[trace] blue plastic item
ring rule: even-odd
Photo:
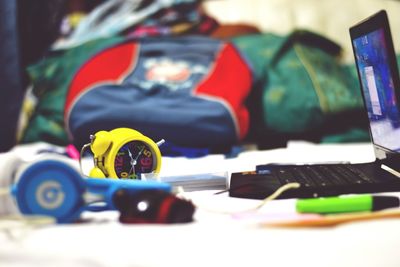
[[[170,192],[172,188],[170,184],[154,181],[124,180],[112,179],[83,178],[75,169],[62,161],[52,160],[44,160],[33,163],[29,166],[22,173],[17,183],[13,186],[12,191],[20,211],[24,214],[29,215],[45,215],[53,217],[60,223],[67,223],[76,221],[84,210],[111,210],[115,209],[112,200],[114,193],[121,189],[123,189],[133,193],[148,189],[156,189]],[[85,193],[91,193],[98,196],[97,201],[88,203],[85,199]]]

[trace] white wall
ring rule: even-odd
[[[348,28],[352,25],[381,9],[386,9],[388,13],[395,45],[397,51],[400,51],[400,0],[391,0],[213,0],[204,2],[205,11],[222,23],[246,22],[257,26],[264,32],[286,33],[295,28],[305,28],[319,33],[332,39],[342,45],[345,49],[345,61],[353,60],[351,52],[351,46],[348,32]]]

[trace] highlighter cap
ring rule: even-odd
[[[398,197],[390,196],[374,196],[373,199],[373,203],[372,210],[381,210],[389,208],[398,207],[400,206],[400,200]]]

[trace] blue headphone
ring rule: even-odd
[[[83,178],[78,171],[68,164],[60,160],[46,159],[48,160],[41,160],[28,164],[20,173],[16,183],[12,185],[12,193],[21,213],[27,215],[45,215],[53,217],[60,223],[69,223],[77,220],[82,212],[87,210],[91,211],[108,210],[112,210],[116,209],[113,203],[113,197],[116,192],[122,189],[132,193],[150,189],[163,190],[161,191],[171,192],[172,188],[170,184],[154,181],[112,179],[90,178]],[[88,201],[88,194],[92,196],[93,201]]]

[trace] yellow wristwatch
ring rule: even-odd
[[[156,143],[148,137],[135,130],[128,128],[119,128],[109,131],[100,131],[90,136],[91,142],[83,147],[81,151],[84,151],[85,147],[90,146],[92,152],[94,157],[94,166],[89,174],[90,177],[101,178],[117,178],[140,179],[142,173],[159,173],[161,166],[161,153],[158,147],[165,141],[163,140]]]

